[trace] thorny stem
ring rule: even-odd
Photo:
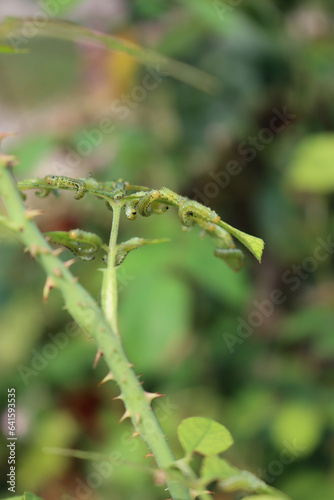
[[[113,206],[113,217],[110,238],[107,264],[107,268],[103,272],[103,278],[101,294],[101,304],[105,317],[113,331],[118,335],[118,301],[117,278],[117,270],[115,266],[115,263],[117,251],[117,238],[118,236],[121,208],[120,204],[114,203]]]
[[[47,275],[47,292],[52,288],[58,288],[63,296],[66,308],[78,325],[94,339],[103,353],[105,361],[110,371],[110,379],[117,381],[126,410],[122,420],[129,416],[137,433],[144,441],[152,452],[159,467],[166,471],[166,483],[170,494],[173,500],[191,500],[190,490],[180,472],[171,470],[175,459],[151,406],[151,402],[155,395],[145,392],[130,364],[125,353],[119,337],[104,316],[101,310],[87,291],[79,284],[74,276],[52,250],[34,222],[29,216],[14,182],[9,166],[11,160],[3,154],[0,158],[0,194],[3,198],[10,219],[17,228],[15,232],[30,253],[43,268]],[[117,235],[115,225],[112,238],[112,248]],[[120,220],[116,209],[114,216],[114,221]]]

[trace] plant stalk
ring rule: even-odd
[[[113,205],[113,216],[112,225],[109,244],[109,248],[107,260],[107,268],[103,272],[103,279],[101,293],[101,300],[102,310],[111,329],[119,336],[118,325],[118,301],[117,278],[117,270],[115,265],[117,250],[117,241],[121,210],[121,206],[115,202]]]
[[[49,289],[56,288],[62,293],[66,308],[80,327],[90,335],[95,340],[114,379],[118,384],[126,410],[124,417],[128,416],[132,421],[134,427],[152,452],[159,467],[167,471],[167,486],[173,500],[191,500],[190,491],[181,474],[170,475],[168,471],[175,461],[173,454],[168,444],[158,421],[151,407],[152,398],[144,391],[127,358],[117,332],[111,326],[94,300],[52,250],[32,219],[24,204],[14,182],[9,165],[11,161],[4,155],[0,155],[0,194],[3,198],[9,218],[17,227],[16,233],[29,252],[43,268],[47,275],[47,279],[44,298],[47,298]],[[117,237],[117,222],[119,215],[117,209],[114,213],[114,219],[116,226],[113,227],[112,246],[117,244],[113,242]],[[114,278],[111,271],[108,280],[113,283]]]

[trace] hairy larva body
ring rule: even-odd
[[[181,222],[184,226],[188,227],[192,225],[196,220],[196,219],[216,224],[221,220],[218,214],[209,208],[203,205],[196,201],[192,200],[188,200],[180,205],[178,214]]]
[[[138,202],[137,209],[138,207],[138,211],[142,216],[146,217],[150,216],[152,212],[151,205],[153,202],[157,201],[160,197],[160,192],[156,190],[152,190],[144,195]]]
[[[161,201],[168,202],[172,204],[173,205],[179,206],[185,202],[185,198],[184,198],[180,195],[179,195],[168,188],[164,187],[162,187],[159,191]]]
[[[115,184],[111,194],[113,196],[114,200],[119,200],[125,196],[126,196],[127,192],[128,183],[127,182],[119,181],[115,183]]]
[[[62,176],[46,176],[45,179],[46,183],[50,186],[53,186],[61,188],[66,187],[73,188],[77,189],[74,198],[78,200],[82,198],[85,194],[87,190],[85,182],[81,179],[73,179],[68,177]]]
[[[169,209],[169,205],[180,206],[186,199],[167,188],[164,187],[158,190],[153,190],[146,192],[136,193],[141,196],[139,200],[128,202],[125,206],[125,211],[126,215],[130,220],[134,220],[138,213],[146,218],[152,214],[160,215],[164,213]]]

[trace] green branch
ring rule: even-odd
[[[107,269],[103,269],[103,280],[101,294],[101,300],[102,310],[112,330],[118,335],[118,302],[117,279],[116,259],[117,251],[117,240],[121,210],[121,206],[115,202],[112,207],[113,209],[113,217],[112,226],[109,244],[109,248],[107,264]]]
[[[136,189],[140,186],[133,186],[126,182],[120,181],[101,183],[92,178],[86,179],[82,178],[76,179],[60,176],[47,176],[43,179],[31,179],[18,184],[18,189],[22,190],[29,189],[36,189],[40,190],[37,194],[41,197],[47,196],[50,191],[61,189],[76,191],[75,198],[80,199],[87,193],[91,194],[104,199],[109,207],[118,204],[122,206],[128,219],[134,220],[138,213],[142,216],[147,217],[154,213],[158,215],[165,213],[169,206],[177,207],[179,220],[184,227],[189,228],[195,224],[200,225],[216,244],[214,255],[226,262],[229,267],[235,271],[239,271],[244,263],[243,253],[236,248],[231,235],[237,239],[261,262],[264,245],[263,240],[238,230],[222,220],[216,212],[198,202],[179,195],[168,188],[163,187],[158,190],[145,188],[138,192],[128,194],[128,190]]]
[[[10,169],[13,159],[2,154],[0,158],[0,194],[3,198],[9,217],[18,236],[30,253],[43,268],[47,276],[46,284],[44,290],[44,299],[46,301],[51,288],[57,288],[62,293],[66,308],[80,327],[90,335],[96,342],[99,348],[103,353],[104,359],[110,371],[105,380],[115,380],[120,388],[121,396],[126,409],[121,421],[128,417],[131,418],[135,431],[135,435],[139,435],[145,442],[153,454],[159,467],[167,471],[174,463],[175,459],[151,406],[151,401],[159,395],[148,393],[144,391],[127,358],[122,345],[115,329],[114,318],[110,323],[96,303],[86,290],[79,284],[77,280],[48,244],[32,219],[35,214],[31,211],[27,211],[13,179]],[[167,485],[173,500],[191,500],[190,491],[181,475],[177,476],[171,476],[167,473]],[[117,208],[114,212],[114,225],[112,233],[112,243],[110,267],[113,261],[115,249],[114,244],[117,237],[117,228],[119,215]],[[113,283],[114,277],[111,271],[105,279],[106,287]]]

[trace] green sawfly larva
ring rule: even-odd
[[[184,198],[171,190],[164,187],[158,190],[151,190],[147,192],[143,192],[135,193],[136,198],[130,201],[125,204],[125,214],[129,220],[133,220],[137,217],[137,213],[145,217],[149,216],[153,213],[157,215],[160,215],[166,212],[169,208],[169,204],[179,206],[185,201]],[[137,195],[139,199],[137,199]]]
[[[87,190],[86,184],[84,180],[80,179],[73,179],[68,177],[62,176],[45,176],[45,182],[50,186],[54,186],[60,188],[67,187],[76,189],[76,193],[74,198],[78,200],[82,198],[85,194]]]
[[[188,200],[180,205],[178,214],[181,222],[184,226],[189,227],[196,221],[196,219],[207,222],[211,222],[217,224],[220,220],[220,216],[216,212],[194,200]]]
[[[138,202],[137,206],[138,210],[138,211],[142,216],[147,217],[151,215],[152,211],[151,206],[153,202],[157,201],[160,197],[160,192],[157,190],[152,190],[142,196]]]
[[[167,202],[175,206],[179,206],[185,202],[185,198],[184,198],[180,195],[179,195],[168,188],[164,187],[163,187],[159,190],[161,201]]]
[[[124,209],[126,217],[130,220],[135,220],[137,216],[138,210],[137,211],[138,200],[131,200],[125,204]]]

